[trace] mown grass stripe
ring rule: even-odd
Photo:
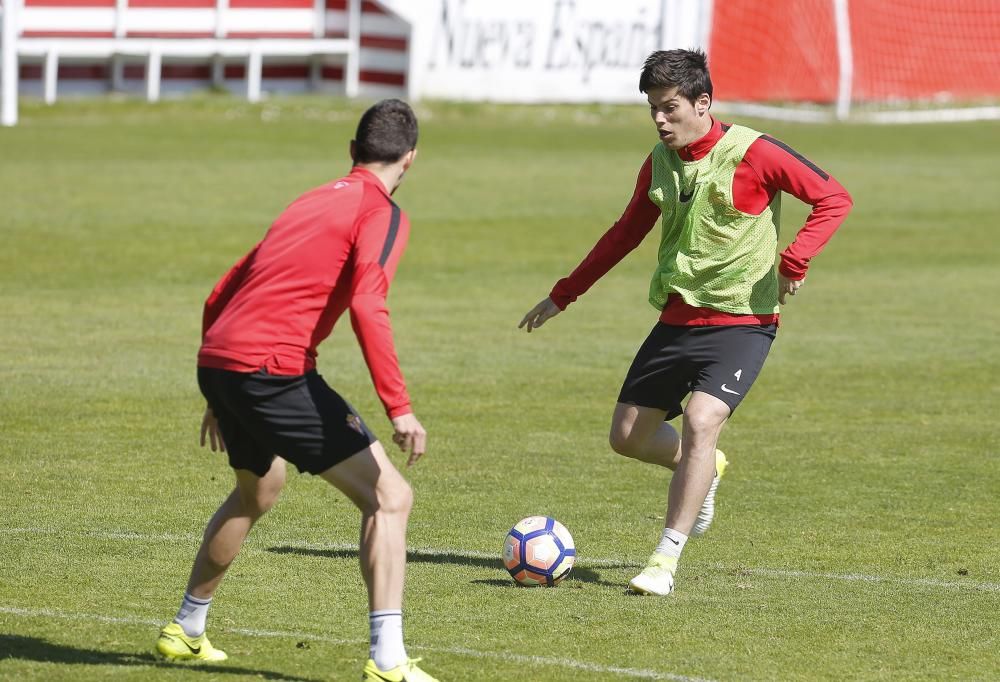
[[[566,658],[521,655],[508,652],[491,652],[459,647],[433,647],[408,645],[409,649],[477,658],[500,660],[517,663],[529,663],[533,665],[569,668],[593,673],[610,674],[640,679],[667,680],[675,682],[713,682],[709,679],[656,671],[598,664]],[[52,609],[35,609],[0,605],[0,612],[20,617],[91,621],[112,624],[159,627],[164,621],[132,616],[108,616],[100,614],[69,612]],[[244,628],[220,627],[220,631],[260,638],[282,638],[313,641],[336,645],[364,645],[367,641],[352,639],[340,639],[308,632],[276,631]]]
[[[894,585],[1000,592],[1000,583],[973,581],[949,581],[936,578],[889,576],[853,573],[815,572],[790,569],[734,567],[715,562],[711,567],[723,571],[735,571],[765,577],[795,578],[877,583],[889,583]],[[193,534],[145,534],[128,531],[67,531],[59,529],[26,527],[22,528],[0,528],[0,534],[49,535],[68,535],[126,541],[131,540],[149,542],[197,542],[201,536]],[[500,567],[499,553],[495,554],[481,551],[444,548],[410,547],[407,552],[412,555],[432,557],[446,555],[472,559],[495,559]],[[288,548],[324,551],[358,551],[358,545],[353,543],[318,543],[300,540],[282,540],[281,545]],[[605,568],[641,568],[641,563],[607,558],[578,559],[578,565]],[[268,540],[251,538],[247,544],[259,546]]]

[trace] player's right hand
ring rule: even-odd
[[[210,407],[206,407],[206,409],[201,427],[200,443],[203,448],[206,444],[206,435],[210,437],[211,450],[214,452],[218,451],[225,452],[226,450],[221,431],[216,418]]]
[[[403,452],[410,451],[410,454],[406,466],[411,466],[425,453],[427,433],[413,413],[408,413],[391,419],[394,429],[393,442],[397,444]]]
[[[793,280],[779,273],[778,274],[778,279],[779,301],[780,305],[785,305],[786,301],[785,297],[788,295],[795,296],[796,292],[800,289],[804,282],[804,277],[799,280]]]
[[[560,308],[548,297],[540,302],[531,310],[526,314],[518,326],[519,329],[526,327],[526,330],[529,334],[533,328],[537,328],[543,325],[545,321],[553,317],[561,312]]]

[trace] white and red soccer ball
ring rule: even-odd
[[[556,520],[545,516],[532,516],[521,520],[511,529],[504,544],[503,553],[504,565],[515,581],[524,586],[554,586],[568,575],[574,564],[576,556],[575,544],[568,530]]]

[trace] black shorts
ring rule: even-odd
[[[675,326],[657,323],[638,351],[625,379],[618,402],[664,410],[668,421],[683,413],[681,402],[691,391],[704,392],[720,399],[734,411],[746,395],[761,370],[776,333],[777,325],[691,326]]]
[[[291,462],[303,473],[318,474],[368,447],[377,440],[354,409],[313,370],[303,375],[287,376],[270,375],[265,372],[243,373],[211,368],[198,367],[198,381],[201,390],[218,421],[231,466],[236,469],[245,469],[263,477],[268,471],[276,454]]]

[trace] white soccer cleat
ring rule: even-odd
[[[674,574],[677,568],[677,558],[658,553],[653,553],[642,572],[630,580],[629,588],[632,592],[643,595],[662,596],[669,595],[674,589]]]
[[[720,481],[728,465],[728,461],[724,453],[720,450],[716,450],[716,472],[705,500],[700,510],[695,523],[691,531],[690,535],[695,536],[701,536],[705,534],[711,525],[715,514],[715,495]]]

